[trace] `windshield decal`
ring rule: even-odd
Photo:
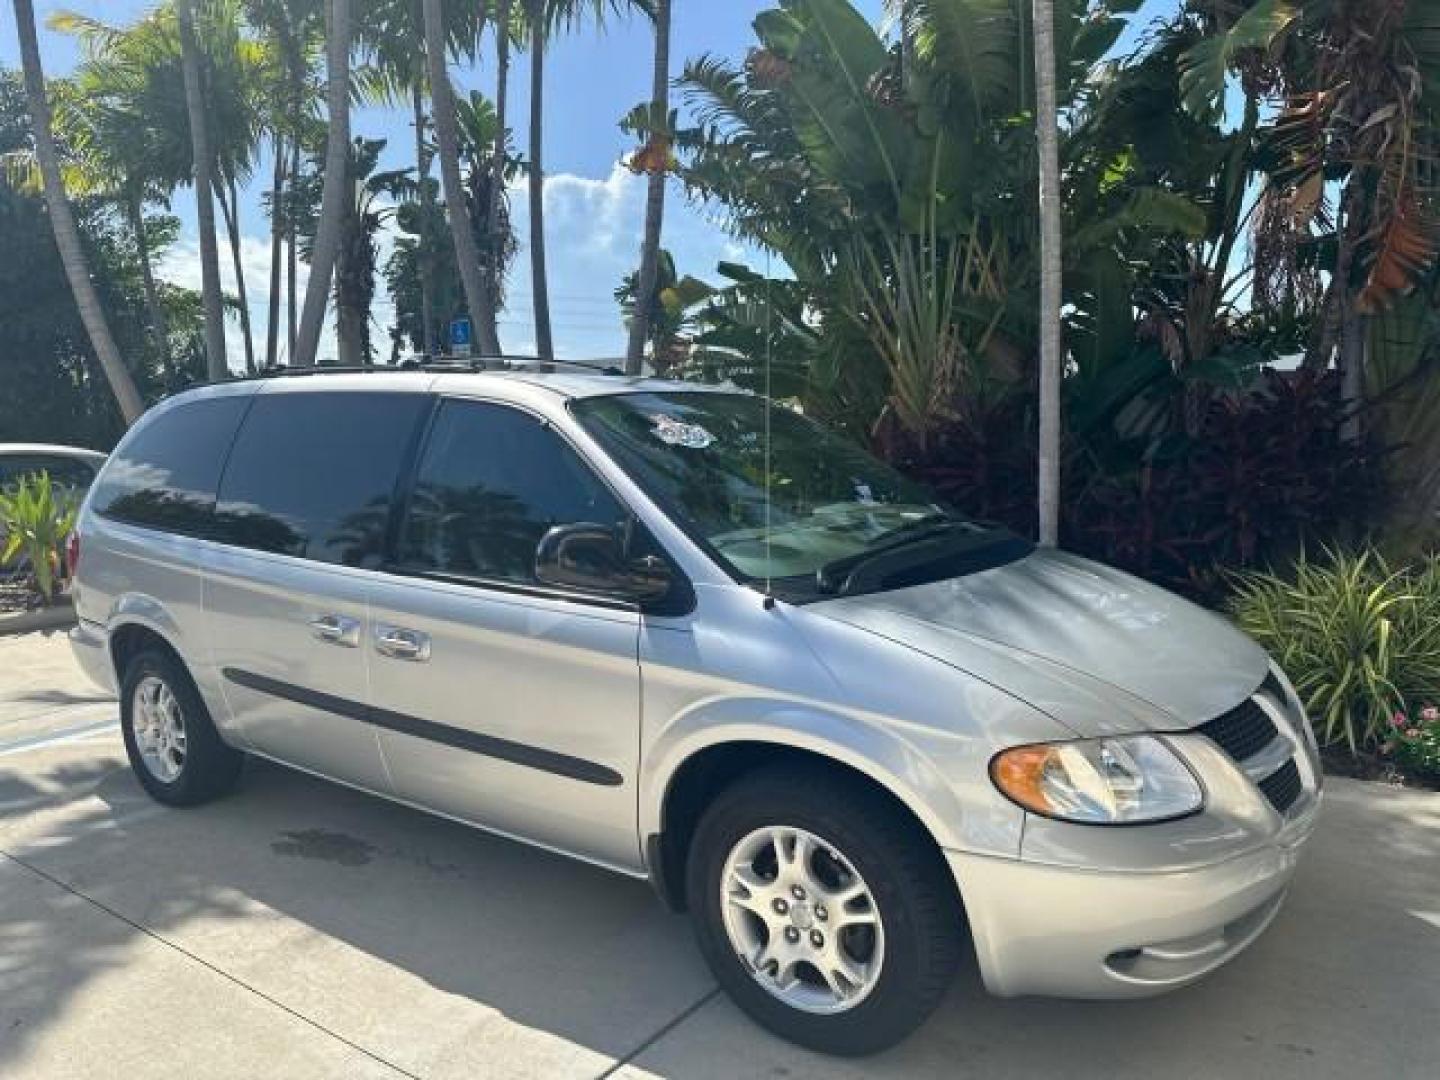
[[[717,441],[714,435],[699,425],[682,422],[674,417],[661,413],[657,413],[650,416],[653,426],[653,433],[657,439],[670,446],[678,446],[690,449],[707,449]]]

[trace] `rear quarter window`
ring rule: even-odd
[[[96,483],[91,505],[97,513],[118,521],[195,536],[209,536],[213,526],[217,487],[225,459],[250,399],[246,396],[226,396],[178,404],[153,418],[120,444]]]
[[[376,567],[383,563],[391,507],[400,472],[432,400],[426,393],[306,392],[263,393],[257,397],[234,444],[221,482],[216,511],[217,540],[243,547],[349,566]]]

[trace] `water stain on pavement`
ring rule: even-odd
[[[282,832],[283,839],[271,843],[271,850],[278,855],[333,863],[349,867],[366,865],[372,861],[377,849],[366,841],[337,832],[321,829]]]

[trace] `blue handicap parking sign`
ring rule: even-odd
[[[450,325],[450,343],[453,347],[468,349],[472,346],[473,329],[471,319],[463,316],[455,318]]]

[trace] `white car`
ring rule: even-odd
[[[82,492],[87,491],[107,459],[105,454],[92,450],[62,445],[21,443],[0,443],[0,489],[6,488],[27,476],[43,472],[49,474],[53,482]]]

